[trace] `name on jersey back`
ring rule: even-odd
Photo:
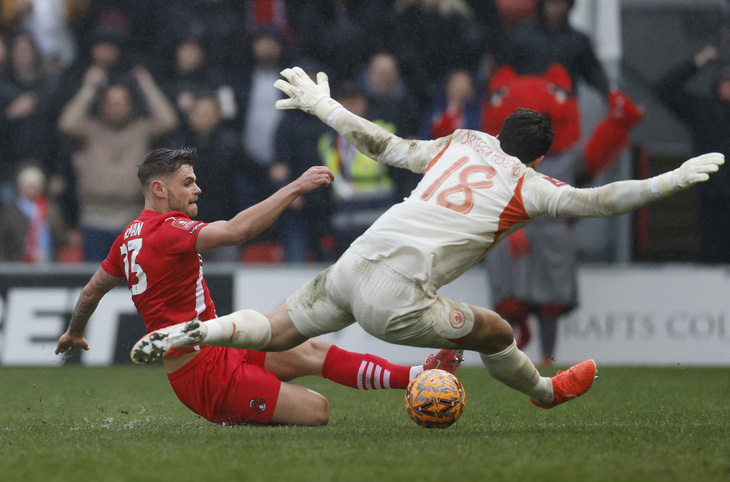
[[[500,154],[494,151],[489,144],[489,142],[482,137],[471,131],[466,131],[461,136],[460,143],[470,148],[481,155],[485,158],[491,157],[493,164],[504,169],[512,169],[511,175],[518,178],[523,174],[524,166],[517,158]]]
[[[125,240],[131,237],[140,236],[144,222],[142,221],[135,221],[128,227],[124,234],[124,238]]]

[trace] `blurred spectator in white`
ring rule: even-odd
[[[105,258],[112,243],[120,231],[138,212],[142,199],[136,174],[136,166],[153,147],[156,140],[176,127],[178,119],[173,106],[157,86],[149,72],[138,66],[132,73],[137,85],[144,97],[150,116],[142,116],[135,112],[131,88],[123,84],[107,84],[107,73],[100,67],[94,66],[85,73],[82,87],[65,108],[59,120],[59,129],[78,144],[73,160],[80,206],[80,226],[84,239],[84,249],[87,261],[100,261]],[[94,101],[100,92],[99,115],[91,113]]]
[[[262,168],[268,170],[275,161],[275,149],[274,142],[275,134],[283,112],[272,107],[277,100],[281,98],[281,92],[272,86],[278,78],[282,66],[283,46],[280,32],[274,28],[266,27],[255,32],[251,42],[252,66],[247,76],[239,79],[238,92],[238,104],[241,110],[240,123],[239,127],[244,150],[247,156]],[[262,184],[256,173],[251,173],[248,165],[242,165],[237,168],[237,183],[236,190],[240,209],[244,209],[258,202],[268,195],[270,187],[269,183]]]
[[[15,195],[11,201],[2,205],[0,212],[0,261],[9,261],[31,263],[45,263],[57,260],[56,252],[67,243],[65,221],[56,205],[46,195],[46,177],[42,168],[36,163],[28,162],[19,166],[15,180]]]

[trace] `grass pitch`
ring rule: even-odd
[[[160,364],[150,367],[120,366],[97,368],[70,366],[54,368],[0,368],[0,480],[7,481],[182,481],[186,480],[299,481],[443,481],[447,480],[562,481],[700,481],[730,480],[730,368],[647,368],[599,367],[599,378],[585,397],[548,411],[533,407],[524,396],[497,383],[480,368],[463,368],[457,373],[467,392],[465,413],[455,425],[445,430],[419,428],[405,413],[402,390],[362,392],[309,376],[300,382],[328,397],[331,405],[331,422],[324,428],[238,426],[229,428],[211,424],[190,412],[175,398]]]

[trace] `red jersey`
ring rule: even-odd
[[[150,210],[143,210],[136,220],[131,222],[113,244],[109,254],[101,266],[109,275],[126,278],[133,301],[149,332],[171,325],[186,322],[196,318],[204,321],[216,317],[215,308],[203,276],[202,259],[195,249],[197,236],[206,223],[192,220],[182,212],[171,212],[163,214]]]

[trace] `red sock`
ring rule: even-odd
[[[333,345],[329,350],[324,361],[322,371],[323,377],[342,385],[363,390],[382,389],[405,389],[409,383],[410,367],[393,364],[383,358],[368,354],[350,352]]]

